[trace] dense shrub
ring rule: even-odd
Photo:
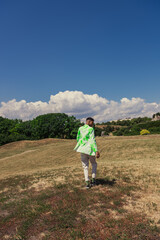
[[[19,134],[15,132],[14,131],[15,126],[22,123],[22,121],[17,119],[13,120],[8,119],[6,118],[0,117],[0,145],[14,141],[20,140],[22,137],[23,136],[19,136]]]
[[[151,133],[147,130],[147,129],[143,129],[140,131],[140,135],[147,135]]]
[[[103,130],[101,128],[95,127],[94,128],[95,132],[95,136],[101,136],[101,134]]]
[[[151,134],[160,134],[160,126],[158,127],[151,127],[147,130],[149,130]]]

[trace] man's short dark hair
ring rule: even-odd
[[[91,117],[89,117],[85,119],[87,120],[85,121],[89,120],[94,122],[94,119]]]

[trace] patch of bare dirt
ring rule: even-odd
[[[33,187],[35,191],[40,191],[52,186],[53,186],[53,183],[51,182],[46,181],[42,180],[39,181],[34,183],[30,186],[29,187],[28,189],[33,189]]]
[[[6,210],[0,210],[0,217],[5,217],[9,216],[9,212]]]
[[[29,240],[42,240],[46,238],[46,237],[49,233],[46,231],[44,232],[42,232],[36,235],[37,236],[32,236],[27,239]]]
[[[33,184],[29,186],[28,190],[29,189],[33,189],[38,192],[39,191],[43,190],[50,187],[54,187],[52,186],[56,183],[64,183],[65,181],[65,177],[61,176],[57,176],[59,177],[53,177],[53,179],[49,178],[48,180],[40,180],[37,182],[33,182]],[[19,192],[24,191],[24,189],[19,188]],[[54,184],[53,182],[54,180]]]
[[[90,219],[95,220],[104,215],[103,211],[100,210],[100,208],[101,208],[103,204],[101,203],[97,203],[95,204],[91,205],[93,206],[88,206],[88,208],[84,210],[79,212],[79,216],[83,216],[87,219],[90,220],[92,220]],[[77,221],[79,218],[78,216]],[[94,207],[95,205],[95,209]]]
[[[4,189],[0,191],[0,193],[3,193],[8,191],[10,189],[8,188],[4,188]]]
[[[65,179],[65,177],[61,176],[58,177],[54,179],[57,183],[61,182],[59,183],[64,183]]]
[[[160,198],[158,194],[154,193],[154,194],[136,194],[135,196],[137,195],[137,197],[138,198],[134,199],[131,197],[126,197],[126,204],[124,205],[124,209],[128,210],[126,211],[141,213],[145,213],[148,218],[154,221],[154,223],[155,223],[160,226],[160,213],[159,215],[160,207]]]
[[[109,215],[110,213],[111,218],[117,219],[121,219],[124,218],[124,214],[121,214],[116,211],[112,209],[108,209]]]

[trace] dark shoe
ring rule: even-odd
[[[86,189],[89,189],[91,187],[89,181],[86,181]]]
[[[91,182],[91,186],[96,186],[96,179],[94,177]]]

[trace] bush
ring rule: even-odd
[[[140,131],[140,135],[147,135],[151,133],[147,130],[147,129],[143,129]]]
[[[101,136],[101,133],[103,130],[97,127],[94,127],[95,132],[95,136]]]
[[[151,134],[160,134],[160,127],[152,127],[147,130],[149,130]]]

